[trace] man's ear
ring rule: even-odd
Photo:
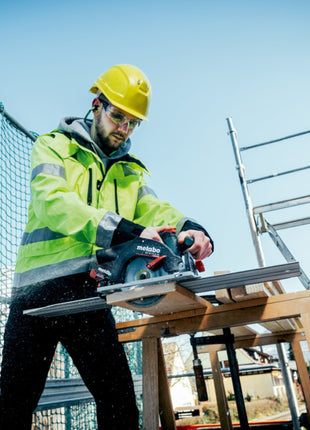
[[[101,108],[101,103],[99,99],[100,98],[95,98],[92,103],[92,105],[94,113],[97,112],[99,112]]]

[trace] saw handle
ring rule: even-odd
[[[178,245],[181,252],[184,252],[193,245],[195,240],[194,239],[193,237],[186,236],[183,243]]]
[[[185,247],[186,245],[186,249],[187,248],[191,247],[194,243],[195,241],[193,237],[191,237],[187,236],[187,238],[186,236],[183,243]]]
[[[182,245],[181,245],[184,249],[185,250],[193,245],[195,240],[193,239],[195,238],[191,237],[187,236],[187,238],[186,236]],[[176,234],[176,227],[168,227],[166,228],[160,232],[160,237],[162,233],[165,238],[165,233],[168,233],[166,232],[172,233],[171,237],[174,234]]]
[[[176,234],[176,229],[173,227],[166,229],[159,233],[160,236],[163,241],[174,253],[179,254],[183,254],[186,250],[192,246],[194,242],[194,238],[187,236],[182,244],[179,244],[177,238]]]
[[[179,246],[181,253],[184,253],[187,249],[193,245],[195,241],[193,237],[187,237],[189,236],[185,237],[183,244],[180,244]],[[199,259],[195,259],[195,266],[197,271],[200,272],[204,272],[205,270],[204,264],[203,264],[202,260]]]

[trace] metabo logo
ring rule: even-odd
[[[160,253],[160,249],[158,248],[147,246],[138,245],[137,247],[137,251],[142,251],[150,253],[155,253],[159,254]]]

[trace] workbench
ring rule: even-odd
[[[310,381],[300,344],[301,340],[307,340],[310,349],[310,290],[286,294],[279,283],[281,279],[300,276],[299,264],[295,262],[286,264],[202,278],[193,284],[189,281],[173,286],[171,282],[156,286],[156,294],[164,296],[155,309],[148,308],[149,316],[116,324],[120,342],[142,341],[143,349],[143,428],[147,430],[158,430],[160,421],[163,430],[175,430],[176,427],[168,383],[165,363],[161,341],[162,337],[203,332],[207,332],[213,335],[229,329],[234,336],[233,348],[238,348],[290,342],[292,346],[303,391],[307,410],[310,411]],[[110,293],[114,298],[107,296],[105,301],[100,297],[61,304],[26,311],[27,314],[47,317],[97,309],[110,305],[126,304],[126,291],[122,291],[121,301],[116,295],[121,292]],[[232,429],[217,351],[225,345],[207,345],[204,350],[210,353],[211,362],[222,429]],[[244,288],[245,295],[243,300],[222,304],[212,303],[206,299],[211,291],[230,290],[234,288]],[[183,291],[186,304],[170,311],[165,299],[170,295],[174,304],[173,293],[178,296],[179,303]],[[258,323],[268,328],[270,333],[261,335],[249,329],[246,325]],[[134,290],[128,290],[129,309]],[[160,303],[164,304],[165,314],[158,310]],[[252,293],[244,287],[256,285]],[[264,288],[259,290],[257,283],[263,284]],[[247,428],[247,423],[241,424],[241,428]]]

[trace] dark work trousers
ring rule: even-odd
[[[5,331],[1,377],[1,390],[0,413],[1,430],[31,430],[32,414],[36,407],[43,389],[57,343],[60,341],[69,353],[87,387],[94,397],[97,408],[98,430],[138,430],[138,411],[136,405],[132,379],[123,346],[118,342],[114,319],[110,310],[107,309],[51,318],[37,317],[23,315],[23,310],[61,302],[85,298],[93,296],[96,288],[95,282],[86,274],[80,274],[35,285],[13,299]]]

